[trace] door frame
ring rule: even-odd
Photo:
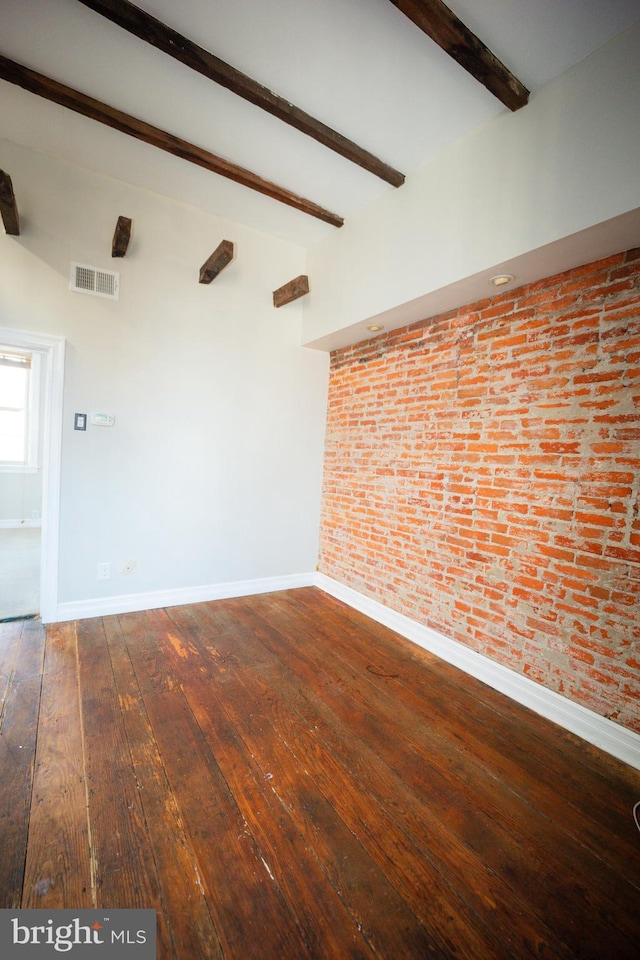
[[[59,544],[63,401],[65,338],[0,326],[0,343],[7,346],[36,351],[42,356],[42,381],[44,396],[44,415],[42,461],[42,514],[40,592],[40,616],[43,623],[56,622],[58,613]]]

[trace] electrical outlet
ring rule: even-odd
[[[135,567],[137,563],[133,560],[128,560],[123,566],[121,570],[122,574],[129,574]]]
[[[97,571],[97,580],[105,580],[110,579],[111,575],[111,562],[103,562],[98,564]]]

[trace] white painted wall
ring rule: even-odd
[[[407,180],[403,187],[385,194],[309,249],[308,266],[313,294],[304,305],[303,341],[327,348],[341,343],[330,335],[381,314],[381,321],[391,327],[428,316],[429,296],[483,273],[483,286],[472,289],[467,283],[456,304],[455,287],[436,303],[436,311],[489,295],[486,271],[640,207],[640,23],[590,55],[565,74],[539,89],[525,108],[511,115],[507,110],[446,150]],[[367,332],[361,325],[342,343],[361,339]]]
[[[304,270],[304,250],[134,187],[95,175],[4,140],[0,142],[0,167],[11,174],[21,215],[22,235],[16,239],[0,234],[0,326],[63,336],[67,339],[63,432],[59,599],[61,603],[313,572],[316,562],[328,357],[300,346],[301,307],[296,303],[275,311],[271,291]],[[121,291],[118,303],[74,293],[68,289],[71,260],[121,271]],[[198,283],[198,269],[223,238],[236,243],[236,259],[209,287]],[[111,260],[111,240],[118,214],[134,218],[133,240],[125,260]],[[85,433],[73,431],[73,413],[112,412],[117,420],[114,429],[89,426]],[[97,581],[97,563],[111,561],[112,579]],[[119,572],[128,559],[137,563],[130,575]]]

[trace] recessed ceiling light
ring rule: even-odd
[[[372,332],[376,332],[380,331],[384,329],[383,325],[373,324],[367,326],[367,329]]]
[[[511,274],[502,274],[490,278],[490,283],[497,287],[505,285],[509,283],[515,279],[515,276]]]

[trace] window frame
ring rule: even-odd
[[[25,407],[26,423],[25,461],[5,461],[0,459],[0,473],[20,473],[24,474],[35,473],[40,469],[40,433],[41,357],[38,352],[27,351],[4,348],[7,354],[30,357],[30,365],[28,371],[27,398]]]

